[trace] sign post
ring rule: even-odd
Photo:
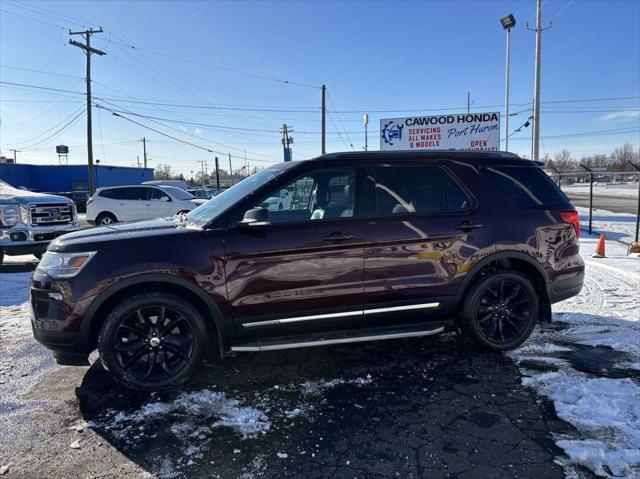
[[[500,115],[498,111],[487,113],[471,113],[384,119],[380,119],[380,150],[413,150],[420,151],[453,149],[458,150],[500,151]]]

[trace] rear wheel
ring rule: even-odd
[[[525,276],[517,272],[495,271],[484,276],[470,289],[465,300],[462,318],[462,328],[466,336],[474,343],[483,348],[493,350],[509,350],[518,347],[529,337],[538,319],[539,311],[539,298],[530,280]]]
[[[116,217],[113,214],[106,212],[99,214],[96,220],[96,225],[101,226],[103,226],[115,223],[117,221]]]
[[[171,389],[187,381],[201,364],[209,349],[209,341],[206,324],[197,309],[180,297],[162,292],[144,292],[125,300],[113,309],[102,326],[98,340],[101,361],[114,379],[128,388],[152,391]]]

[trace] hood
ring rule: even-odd
[[[190,199],[191,202],[198,206],[199,206],[208,202],[208,200],[204,199]]]
[[[108,248],[120,248],[143,243],[148,245],[150,241],[162,241],[175,240],[177,235],[196,234],[201,233],[200,229],[187,228],[184,223],[171,219],[156,219],[136,222],[110,225],[84,229],[61,236],[50,244],[49,251],[90,251]]]
[[[73,201],[65,197],[55,195],[32,192],[15,188],[1,181],[0,182],[0,202],[16,203],[22,205],[26,205],[30,203],[56,203],[73,204]]]

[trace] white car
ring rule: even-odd
[[[263,207],[269,210],[274,211],[286,209],[291,209],[292,201],[293,200],[292,195],[290,191],[286,189],[282,189],[278,194],[270,197],[263,201],[262,206]]]
[[[168,186],[131,185],[127,186],[106,187],[98,189],[95,193],[87,202],[87,208],[86,219],[89,224],[106,225],[117,222],[132,221],[172,216],[182,212],[188,212],[207,201],[197,199],[189,193],[179,188]]]

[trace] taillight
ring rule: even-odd
[[[580,227],[579,216],[576,211],[570,211],[566,212],[561,212],[560,215],[561,220],[565,223],[573,225],[577,237],[581,236],[580,235]]]
[[[87,206],[93,202],[93,197],[90,197],[86,202],[86,204]]]

